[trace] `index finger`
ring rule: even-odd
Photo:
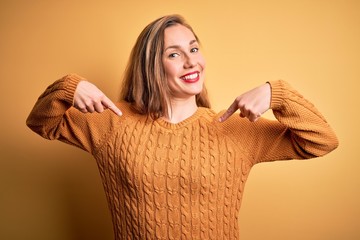
[[[235,100],[226,111],[219,119],[220,122],[222,122],[226,120],[234,113],[238,110],[238,104],[237,100]]]
[[[109,109],[119,116],[122,116],[122,114],[121,110],[117,107],[116,106],[109,98],[105,97],[102,101],[102,103],[105,107]]]

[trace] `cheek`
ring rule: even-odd
[[[206,66],[206,62],[204,57],[201,55],[198,60],[199,65],[201,66],[203,70],[204,70]]]
[[[163,62],[163,65],[165,73],[168,78],[170,77],[170,78],[176,75],[177,71],[177,69],[175,65],[173,64],[168,63],[170,62]]]

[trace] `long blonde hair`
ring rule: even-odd
[[[120,98],[132,104],[132,107],[141,114],[150,114],[154,119],[164,116],[168,116],[168,106],[170,102],[170,92],[164,69],[162,62],[162,58],[164,45],[164,30],[168,27],[178,24],[185,26],[192,31],[197,41],[200,41],[193,30],[180,15],[168,15],[155,20],[145,27],[138,37],[136,42],[131,52],[127,67],[124,76]],[[196,96],[196,102],[199,107],[205,107],[209,108],[210,104],[205,86],[204,85],[202,92]]]

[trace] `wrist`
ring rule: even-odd
[[[270,97],[271,95],[270,102],[270,109],[278,109],[282,105],[283,99],[283,85],[281,80],[277,80],[273,81],[268,81],[267,83],[269,84],[270,88]]]

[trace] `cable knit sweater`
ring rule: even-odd
[[[155,120],[148,116],[136,114],[127,102],[120,102],[116,105],[122,110],[123,116],[119,117],[108,109],[102,113],[84,114],[72,107],[74,92],[78,83],[83,78],[74,74],[66,76],[49,86],[39,98],[27,120],[27,125],[34,131],[45,138],[59,140],[79,147],[93,155],[97,162],[111,213],[116,239],[239,239],[238,216],[245,184],[251,168],[255,163],[285,159],[305,159],[324,155],[337,147],[338,143],[336,136],[326,121],[313,105],[283,81],[270,82],[272,91],[271,108],[278,122],[262,118],[253,124],[235,114],[223,123],[217,121],[222,112],[218,113],[206,108],[198,108],[197,112],[187,119],[177,124],[168,123],[162,118]]]

